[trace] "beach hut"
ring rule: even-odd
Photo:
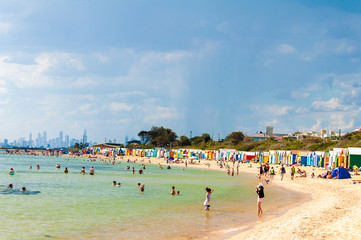
[[[338,167],[340,166],[347,167],[347,158],[345,152],[346,154],[346,149],[342,148],[334,148],[331,154],[331,150],[330,152],[330,161],[331,167]]]
[[[263,152],[263,158],[262,156],[263,161],[261,162],[265,163],[269,163],[269,152]]]
[[[348,166],[352,166],[356,165],[357,167],[361,167],[361,148],[353,147],[349,147],[348,150]]]
[[[306,166],[307,165],[307,161],[308,153],[310,151],[304,150],[291,150],[292,159],[291,164],[297,164],[302,166]]]

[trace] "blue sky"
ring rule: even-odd
[[[361,126],[361,3],[356,1],[134,1],[0,1],[0,141],[5,138],[14,139],[47,130],[50,138],[56,136],[60,130],[77,138],[86,128],[91,141],[102,141],[104,137],[124,140],[124,136],[135,137],[140,130],[149,130],[153,125],[173,128],[179,135],[199,135],[205,132],[219,134],[223,137],[233,131],[243,131],[249,135],[259,131],[264,131],[267,125],[274,126],[275,132],[316,131],[320,129],[350,131]]]

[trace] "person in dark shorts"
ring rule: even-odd
[[[285,174],[286,174],[286,170],[283,164],[282,165],[282,166],[280,170],[281,179],[282,181]]]

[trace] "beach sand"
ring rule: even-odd
[[[286,168],[287,173],[282,182],[280,179],[279,170],[280,166],[276,165],[272,165],[275,169],[276,175],[270,184],[279,186],[287,189],[305,194],[309,201],[303,201],[302,203],[287,209],[281,215],[271,218],[266,218],[267,210],[264,209],[265,216],[261,218],[254,226],[245,230],[235,230],[231,229],[222,231],[218,234],[227,233],[220,239],[229,239],[233,240],[244,239],[356,239],[361,237],[361,184],[357,183],[353,185],[353,180],[360,180],[361,176],[353,176],[353,179],[340,180],[336,179],[329,179],[310,178],[313,171],[317,175],[326,171],[325,169],[310,167],[299,167],[303,170],[307,170],[308,178],[296,178],[292,181],[290,177],[291,168]],[[197,168],[204,168],[212,170],[220,170],[215,161],[201,160],[200,164],[188,164],[188,167]],[[152,164],[159,164],[166,165],[165,159],[132,157],[124,157],[123,161],[128,159],[146,163],[150,160]],[[240,164],[240,173],[249,173],[257,176],[259,164],[252,163],[252,168],[248,168],[250,164]],[[267,201],[267,185],[263,178],[266,196],[263,202]],[[176,166],[185,167],[184,163],[170,165]],[[255,204],[255,215],[257,208]],[[209,168],[206,164],[210,164]],[[232,235],[228,235],[231,231]]]

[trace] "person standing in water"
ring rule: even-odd
[[[207,193],[206,194],[206,198],[204,204],[206,212],[207,210],[208,212],[210,208],[211,194],[215,190],[207,187],[205,189]]]
[[[138,191],[143,192],[144,192],[145,186],[145,184],[141,184],[141,185],[138,190]]]
[[[85,167],[82,167],[81,171],[80,172],[81,174],[85,174]]]
[[[258,205],[257,203],[258,209],[258,214],[259,216],[263,214],[261,204],[263,202],[264,194],[264,189],[262,183],[260,183],[256,189],[256,192],[258,196]]]
[[[13,168],[10,168],[9,175],[14,175],[14,172]]]
[[[91,175],[94,175],[94,170],[93,166],[92,166],[89,171],[90,176]]]
[[[173,196],[176,195],[175,186],[172,186],[171,189],[171,193],[169,194]]]

